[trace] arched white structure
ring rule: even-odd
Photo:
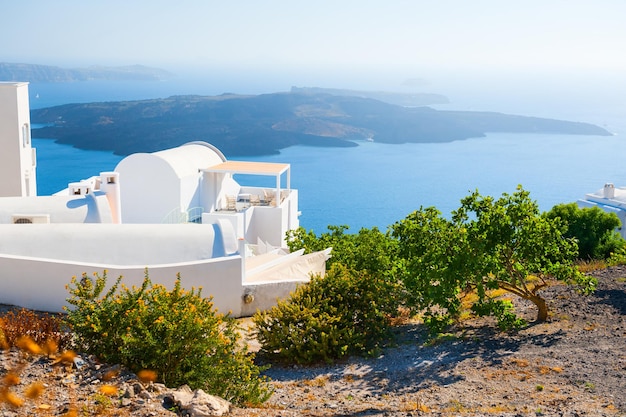
[[[161,223],[173,209],[184,212],[193,207],[204,207],[207,202],[202,200],[199,191],[202,179],[200,169],[224,162],[225,158],[221,153],[213,147],[201,142],[192,142],[185,145],[175,148],[152,153],[139,153],[130,155],[119,162],[115,169],[123,183],[121,190],[121,199],[123,203],[122,219],[124,223]]]

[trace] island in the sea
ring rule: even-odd
[[[607,136],[612,134],[603,128],[587,123],[521,116],[490,112],[442,111],[427,107],[403,106],[360,95],[338,95],[336,91],[326,92],[322,90],[296,88],[289,92],[255,95],[181,96],[148,100],[70,104],[31,111],[31,123],[46,125],[32,131],[33,137],[53,139],[83,149],[107,150],[123,155],[139,152],[151,152],[178,146],[189,141],[202,140],[214,144],[228,156],[263,155],[275,154],[284,148],[295,145],[347,147],[358,146],[358,141],[366,140],[387,143],[428,142],[446,142],[484,136],[487,132],[542,133]]]
[[[99,80],[116,81],[159,81],[171,78],[174,75],[162,69],[139,65],[119,66],[115,67],[101,66],[91,66],[84,68],[64,68],[55,66],[20,63],[12,63],[0,62],[0,80],[7,81],[23,81],[44,83],[69,82]]]

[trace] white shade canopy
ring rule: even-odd
[[[255,162],[243,161],[226,161],[219,164],[206,168],[201,169],[201,171],[211,173],[218,173],[241,174],[252,175],[275,176],[277,183],[277,188],[280,188],[280,178],[283,173],[287,172],[287,189],[290,189],[290,164],[280,163]]]

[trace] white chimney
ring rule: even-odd
[[[120,197],[119,172],[100,172],[100,188],[102,192],[104,192],[111,208],[113,222],[117,224],[122,224],[121,199]]]
[[[615,195],[615,188],[613,183],[606,183],[604,186],[603,193],[603,197],[609,199],[613,199]]]

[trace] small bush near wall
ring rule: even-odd
[[[390,297],[392,293],[389,282],[370,274],[366,271],[356,271],[337,264],[330,269],[324,277],[313,277],[310,282],[299,287],[288,300],[280,302],[273,308],[264,312],[258,312],[253,319],[257,327],[257,336],[263,351],[281,361],[308,364],[325,361],[329,362],[350,355],[372,355],[390,338],[390,312],[396,312],[397,306]]]
[[[597,207],[590,207],[580,208],[576,202],[556,205],[543,215],[551,219],[559,219],[563,236],[567,238],[576,238],[578,245],[578,258],[585,261],[597,259],[609,259],[615,253],[624,253],[626,243],[616,228],[624,227],[615,213],[608,213]]]
[[[67,321],[76,335],[77,349],[93,354],[106,362],[124,365],[133,371],[150,370],[155,371],[159,380],[171,388],[187,384],[193,389],[200,388],[211,394],[219,396],[239,405],[257,405],[267,400],[272,393],[269,384],[259,373],[263,370],[254,364],[253,357],[239,341],[240,336],[234,319],[217,313],[210,299],[202,297],[200,290],[183,290],[178,275],[174,288],[170,291],[163,286],[151,283],[147,272],[141,288],[128,288],[121,284],[121,276],[109,291],[103,294],[107,279],[106,271],[101,275],[95,273],[93,279],[85,275],[81,279],[73,278],[68,288],[71,297],[67,300],[74,308],[68,310]]]

